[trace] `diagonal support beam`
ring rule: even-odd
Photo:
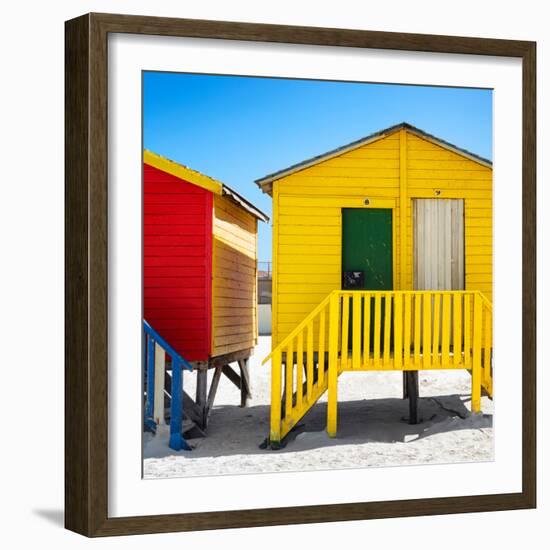
[[[222,367],[216,367],[209,391],[207,402],[207,407],[208,413],[213,406],[215,398],[222,372]]]
[[[184,390],[183,395],[183,403],[184,415],[197,425],[200,425],[202,418],[201,412],[200,408],[196,405],[195,401]]]
[[[241,379],[239,375],[233,370],[229,364],[225,364],[222,368],[223,373],[236,387],[240,389],[241,387]]]

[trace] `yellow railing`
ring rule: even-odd
[[[270,439],[272,446],[276,446],[328,388],[327,430],[330,436],[336,435],[337,413],[337,383],[339,374],[344,371],[387,370],[466,369],[472,372],[472,412],[480,412],[481,387],[492,397],[491,355],[492,351],[492,306],[480,291],[333,291],[264,359],[263,363],[271,359],[272,374]]]
[[[289,432],[327,389],[328,385],[327,370],[328,366],[327,351],[329,325],[328,320],[330,315],[329,306],[331,295],[329,295],[264,359],[262,365],[271,359],[271,415],[270,442],[273,447]]]

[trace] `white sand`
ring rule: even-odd
[[[190,441],[195,450],[176,452],[168,448],[166,427],[154,436],[145,433],[144,454],[144,477],[158,478],[226,474],[314,470],[437,463],[488,461],[493,459],[493,402],[485,397],[481,398],[483,414],[470,415],[470,375],[465,371],[425,371],[420,373],[420,393],[419,414],[423,422],[410,426],[404,419],[408,413],[408,401],[402,399],[402,372],[380,372],[344,373],[339,379],[338,435],[333,440],[326,435],[326,394],[300,422],[300,428],[289,436],[286,447],[278,451],[266,450],[259,447],[269,433],[270,365],[259,365],[270,349],[270,337],[261,337],[250,367],[253,398],[248,408],[239,408],[240,392],[226,377],[221,379],[214,409],[211,414],[207,438]],[[186,374],[185,390],[194,396],[194,378]]]

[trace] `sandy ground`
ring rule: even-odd
[[[206,439],[190,440],[193,451],[175,452],[168,448],[166,428],[154,435],[144,434],[144,478],[156,478],[245,473],[316,470],[437,463],[488,461],[493,459],[493,402],[486,397],[482,398],[482,415],[470,415],[470,375],[465,371],[426,371],[420,373],[420,395],[419,412],[422,423],[410,426],[405,419],[408,412],[408,402],[402,399],[402,372],[383,372],[343,373],[339,380],[338,436],[332,440],[326,434],[326,394],[308,413],[289,437],[285,448],[275,451],[259,448],[269,432],[270,365],[260,366],[261,361],[270,351],[270,337],[261,337],[250,367],[253,397],[248,408],[240,408],[240,391],[224,376],[221,380]],[[185,374],[185,390],[194,396],[194,377]]]

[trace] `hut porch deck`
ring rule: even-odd
[[[480,413],[482,388],[492,397],[492,306],[480,291],[348,291],[334,290],[263,360],[271,359],[272,383],[270,441],[273,448],[280,446],[281,441],[323,394],[328,391],[327,432],[333,438],[336,434],[338,379],[341,373],[347,371],[404,371],[404,396],[411,399],[411,418],[416,418],[417,372],[421,370],[441,370],[464,369],[472,374],[472,412]]]

